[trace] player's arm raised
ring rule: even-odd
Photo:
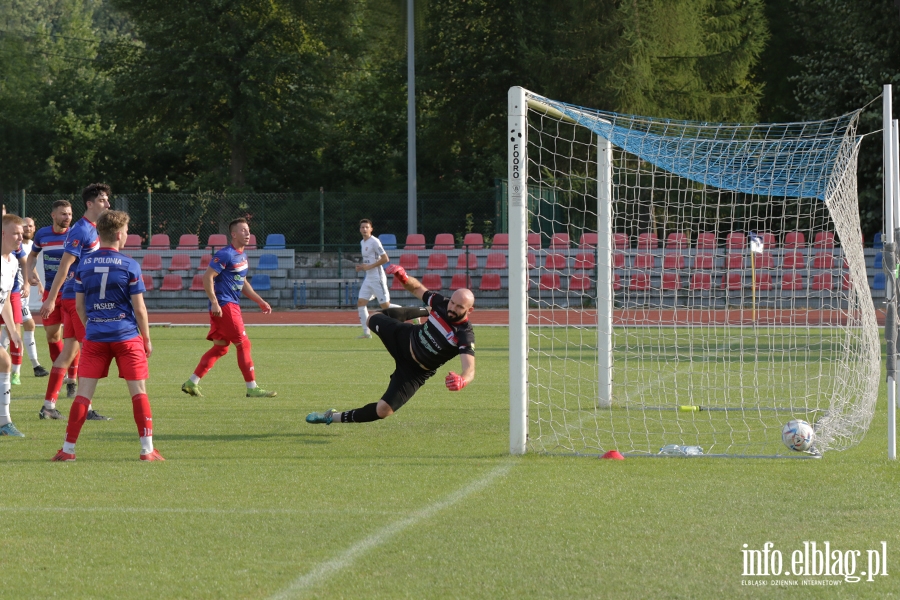
[[[131,294],[131,300],[139,332],[143,340],[144,348],[147,357],[149,358],[152,353],[152,346],[150,337],[148,313],[145,305],[143,293]]]
[[[397,265],[391,265],[384,270],[388,274],[392,275],[403,285],[406,290],[421,300],[425,292],[428,291],[419,280],[407,274],[404,268]]]
[[[249,281],[245,280],[242,288],[242,292],[244,296],[257,303],[263,313],[267,314],[272,312],[271,306],[253,289]]]
[[[45,319],[48,318],[55,307],[56,298],[64,284],[67,278],[68,272],[70,267],[77,259],[77,257],[65,251],[60,260],[58,271],[54,277],[47,299],[42,305],[40,312],[41,317]]]

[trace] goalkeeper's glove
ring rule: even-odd
[[[468,383],[465,378],[451,371],[445,379],[445,384],[449,391],[458,391],[464,388]]]
[[[404,284],[408,281],[409,277],[404,268],[398,265],[390,264],[385,269],[385,274],[393,275],[401,282],[399,283]]]

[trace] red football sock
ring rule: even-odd
[[[229,345],[213,345],[213,347],[203,355],[197,367],[194,372],[196,376],[201,378],[205,376],[217,361],[220,358],[224,356],[229,352]]]
[[[10,340],[9,352],[11,357],[12,365],[22,365],[22,355],[23,357],[22,347],[16,345]]]
[[[152,413],[147,394],[138,394],[132,397],[134,419],[137,426],[138,432],[140,437],[153,436]]]
[[[51,363],[55,361],[62,352],[64,345],[62,341],[56,342],[48,342],[50,358],[51,358]]]
[[[77,396],[74,401],[70,409],[66,431],[65,441],[72,444],[76,443],[82,427],[86,419],[91,401],[83,396]]]
[[[236,343],[238,365],[243,375],[246,383],[255,380],[254,367],[251,352],[252,345],[249,339],[245,336],[240,343]]]
[[[52,367],[48,380],[48,384],[45,398],[47,401],[56,402],[57,399],[66,374],[66,370],[62,368]]]
[[[68,376],[70,380],[76,381],[77,377],[80,355],[80,350],[75,356],[71,364],[68,369]]]

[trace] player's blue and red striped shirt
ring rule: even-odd
[[[38,230],[35,234],[31,253],[38,254],[43,250],[44,256],[44,265],[45,287],[48,291],[51,288],[53,280],[57,272],[64,249],[65,242],[68,234],[68,227],[59,233],[54,232],[52,226],[47,226]]]
[[[76,260],[69,269],[66,282],[62,290],[62,299],[75,299],[74,276],[79,262],[88,255],[99,250],[99,240],[96,230],[96,224],[83,217],[69,229],[64,248],[65,253],[75,256]]]
[[[214,279],[214,293],[220,306],[230,303],[240,304],[241,293],[248,268],[248,262],[246,253],[237,251],[233,246],[229,245],[216,252],[209,265],[217,274]]]
[[[87,316],[86,339],[98,342],[115,342],[129,340],[139,335],[131,297],[146,292],[138,263],[130,257],[110,248],[102,248],[81,259],[78,265],[74,279],[74,291],[85,295],[85,308]]]

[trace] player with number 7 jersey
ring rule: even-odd
[[[152,446],[152,416],[145,383],[149,376],[148,358],[152,352],[147,311],[143,300],[144,286],[140,267],[132,258],[119,252],[127,238],[128,214],[120,211],[107,211],[98,219],[97,228],[101,248],[80,260],[75,272],[74,285],[76,310],[85,330],[77,394],[69,416],[64,444],[52,461],[71,461],[75,459],[75,445],[99,380],[108,376],[110,363],[115,359],[120,377],[126,380],[131,397],[134,417],[139,433],[141,448],[140,459],[146,461],[164,460]]]

